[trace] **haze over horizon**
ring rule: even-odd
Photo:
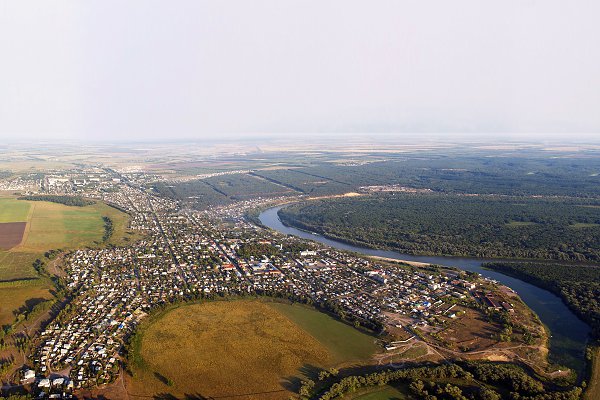
[[[302,137],[305,132],[335,134],[367,132],[371,134],[488,137],[588,140],[600,137],[600,27],[596,20],[600,12],[600,3],[589,0],[566,4],[555,0],[508,1],[495,3],[470,0],[428,2],[392,1],[198,1],[184,0],[174,3],[135,0],[119,1],[53,2],[4,1],[0,6],[0,138],[6,140],[146,140],[235,138],[244,135],[263,135],[269,137]]]

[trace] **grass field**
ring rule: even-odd
[[[28,302],[37,303],[43,300],[48,300],[53,297],[50,293],[53,284],[47,279],[34,279],[36,280],[11,282],[0,282],[0,327],[7,324],[11,324],[15,318],[13,311]]]
[[[299,304],[290,305],[282,303],[273,302],[269,304],[292,321],[301,327],[329,349],[335,363],[342,363],[355,360],[361,360],[368,359],[378,348],[373,337],[367,335],[323,313],[317,312],[306,306]]]
[[[153,318],[144,325],[134,350],[139,355],[133,364],[134,378],[128,382],[128,391],[134,395],[154,396],[163,392],[178,396],[188,394],[219,397],[233,395],[246,399],[287,399],[299,378],[320,368],[336,365],[340,362],[360,361],[369,358],[376,348],[371,337],[356,331],[356,336],[345,331],[354,329],[344,324],[338,323],[330,317],[310,308],[271,303],[258,300],[238,300],[201,303],[181,306]],[[346,343],[340,344],[336,338],[342,338]],[[322,328],[316,329],[318,323],[325,323]]]
[[[31,207],[30,202],[22,201],[12,198],[0,198],[0,223],[15,222],[24,222],[28,220],[29,211]]]

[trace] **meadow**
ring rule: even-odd
[[[287,399],[301,378],[314,374],[317,369],[369,360],[377,348],[372,337],[361,333],[327,315],[307,307],[256,300],[235,300],[199,303],[183,305],[156,315],[142,325],[133,346],[134,356],[131,360],[133,376],[128,383],[128,392],[140,396],[153,396],[166,393],[176,396],[187,394],[206,396],[244,395],[243,399]]]
[[[378,348],[373,337],[369,336],[326,314],[318,312],[307,306],[300,304],[295,304],[291,305],[284,303],[274,302],[269,304],[306,331],[329,349],[334,361],[336,364],[343,363],[350,361],[357,361],[368,359]]]
[[[53,298],[50,292],[53,286],[49,279],[41,278],[42,279],[22,280],[11,282],[0,282],[0,327],[13,323],[15,316],[13,311],[23,306],[27,307],[32,306],[44,300],[49,300]]]

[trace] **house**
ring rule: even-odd
[[[41,380],[40,381],[38,384],[38,388],[50,388],[51,384],[49,379],[45,378]]]
[[[32,370],[26,370],[24,373],[24,379],[27,380],[35,378],[35,372]]]

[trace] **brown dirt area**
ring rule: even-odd
[[[27,223],[25,222],[11,222],[7,223],[0,223],[0,249],[4,250],[8,250],[20,244],[22,240],[25,230]]]

